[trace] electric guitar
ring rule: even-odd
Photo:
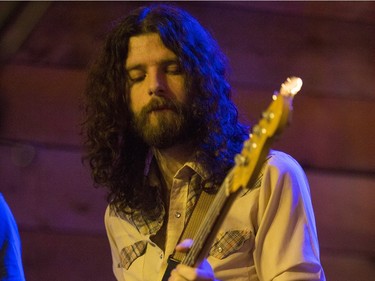
[[[192,245],[187,253],[182,253],[176,252],[168,259],[168,266],[162,280],[165,281],[169,278],[171,270],[175,268],[179,263],[194,267],[197,267],[207,255],[214,239],[221,224],[225,217],[227,211],[241,189],[253,186],[268,154],[272,143],[282,132],[289,123],[292,109],[292,103],[294,95],[299,92],[302,86],[302,79],[295,77],[290,77],[282,84],[279,92],[273,95],[273,100],[267,109],[262,113],[262,117],[258,124],[254,126],[250,135],[249,139],[245,141],[241,153],[236,155],[235,160],[235,164],[225,179],[215,196],[203,220],[200,224],[194,236]]]

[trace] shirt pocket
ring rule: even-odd
[[[223,259],[234,253],[240,249],[246,241],[250,238],[251,234],[250,230],[231,230],[224,232],[220,232],[216,238],[210,250],[209,255],[210,255],[218,259]]]
[[[147,248],[148,242],[144,240],[135,243],[129,246],[124,247],[120,252],[120,261],[118,265],[119,268],[123,268],[127,270],[135,260],[145,254]]]

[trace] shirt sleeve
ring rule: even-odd
[[[108,206],[106,210],[104,219],[106,231],[108,239],[110,246],[112,258],[112,269],[117,281],[125,281],[124,277],[122,273],[122,269],[118,266],[120,263],[120,258],[119,251],[116,244],[114,237],[112,228],[109,221],[110,221],[110,206]]]
[[[0,279],[6,281],[20,281],[25,280],[23,268],[22,264],[21,249],[21,245],[20,238],[16,222],[10,209],[3,197],[0,193]]]
[[[255,239],[254,261],[257,273],[260,281],[315,280],[325,281],[324,273],[320,263],[319,252],[319,247],[315,222],[308,182],[302,169],[296,161],[288,155],[280,152],[270,158],[263,171],[263,177],[259,197],[258,228]]]

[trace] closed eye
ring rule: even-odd
[[[164,64],[164,69],[165,73],[173,75],[178,75],[182,74],[182,70],[181,66],[178,62],[174,61],[169,61]]]
[[[137,69],[133,69],[129,71],[128,71],[127,75],[129,80],[133,83],[139,82],[144,80],[146,76],[146,74],[143,70]]]

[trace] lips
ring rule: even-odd
[[[149,104],[144,108],[144,112],[148,113],[157,112],[168,110],[169,111],[178,112],[178,109],[175,104],[171,101],[167,99],[163,98],[159,97],[161,98],[151,100]]]
[[[159,105],[155,105],[150,107],[148,111],[149,113],[154,111],[158,111],[169,110],[175,111],[175,108],[167,104],[160,105],[159,103]]]

